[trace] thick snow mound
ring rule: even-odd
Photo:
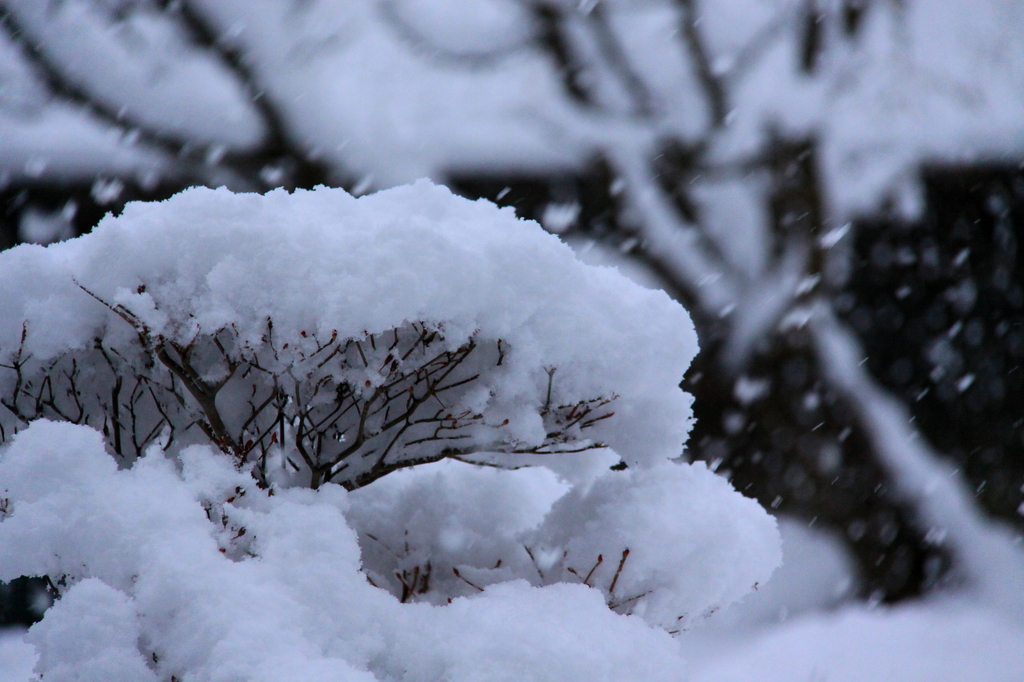
[[[488,467],[479,467],[448,460],[398,472],[350,494],[352,506],[345,516],[359,534],[365,570],[375,584],[402,598],[403,594],[442,605],[449,596],[475,594],[487,585],[524,577],[531,580],[538,576],[524,547],[526,537],[542,523],[552,504],[569,489],[549,468],[538,466],[511,471]],[[421,593],[413,583],[429,588]]]
[[[636,613],[672,632],[680,632],[737,600],[766,581],[783,559],[776,522],[753,500],[738,495],[726,480],[710,472],[702,462],[690,465],[666,463],[650,470],[610,471],[589,486],[578,486],[557,502],[536,538],[545,555],[558,558],[553,564],[540,566],[550,580],[583,581],[605,592],[610,607],[621,612]]]
[[[780,563],[775,521],[703,466],[675,463],[693,417],[678,382],[697,348],[690,319],[666,294],[637,287],[612,269],[585,266],[555,237],[491,204],[458,199],[445,189],[423,182],[357,199],[340,190],[240,195],[223,190],[190,190],[160,204],[133,204],[89,235],[49,247],[22,246],[0,256],[0,501],[0,581],[23,575],[47,575],[61,594],[56,606],[26,636],[47,679],[271,681],[283,680],[674,680],[685,672],[671,633],[741,597]]]
[[[667,463],[649,470],[608,471],[593,479],[569,487],[544,466],[511,471],[468,466],[448,461],[401,472],[352,493],[348,521],[359,534],[365,570],[377,586],[388,588],[394,595],[442,604],[448,596],[476,594],[483,587],[523,577],[537,586],[557,583],[586,584],[600,593],[615,612],[636,614],[670,632],[681,632],[766,583],[781,560],[779,535],[774,520],[754,501],[738,495],[724,479],[711,473],[703,464]]]
[[[39,668],[46,671],[46,679],[61,682],[74,682],[92,680],[156,682],[158,678],[148,667],[137,646],[139,631],[134,605],[128,596],[93,577],[80,582],[62,599],[54,605],[46,621],[33,629],[27,641],[35,645],[40,654]]]
[[[109,682],[167,679],[227,681],[344,680],[580,680],[676,680],[685,666],[669,636],[634,617],[621,616],[609,611],[599,593],[580,585],[531,586],[523,581],[505,583],[444,606],[405,604],[370,584],[360,568],[358,544],[344,517],[351,495],[336,485],[317,490],[289,489],[270,496],[208,446],[189,449],[181,472],[155,449],[129,469],[116,469],[94,430],[74,425],[38,421],[0,452],[0,493],[9,500],[7,516],[0,523],[0,581],[25,573],[53,575],[63,595],[26,637],[40,655],[36,671],[58,680],[102,679]]]
[[[131,461],[150,444],[213,442],[242,459],[267,458],[272,443],[291,442],[295,449],[282,453],[324,480],[349,481],[355,488],[408,460],[427,461],[444,451],[553,452],[607,444],[631,464],[650,465],[678,455],[691,423],[690,399],[677,385],[698,347],[687,313],[663,293],[640,288],[612,269],[585,266],[568,248],[533,222],[518,220],[512,210],[454,197],[448,190],[424,181],[357,199],[339,189],[237,195],[226,190],[190,189],[162,203],[130,204],[120,217],[106,217],[90,235],[48,247],[21,246],[0,256],[0,395],[18,408],[0,417],[8,435],[35,417],[82,420],[107,434],[114,450]],[[25,383],[47,383],[50,400],[25,392]],[[114,385],[116,374],[143,378],[143,388]],[[277,433],[274,423],[292,426]]]

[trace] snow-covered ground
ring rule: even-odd
[[[809,614],[751,633],[736,633],[733,638],[717,642],[717,651],[702,658],[698,653],[691,657],[693,682],[944,682],[1012,682],[1021,680],[1024,672],[1024,628],[968,601],[950,600],[909,604],[896,607],[869,609],[862,605],[844,607],[834,612]]]
[[[804,527],[802,523],[783,519],[780,524],[784,546],[784,564],[768,584],[739,604],[679,638],[693,682],[1005,682],[1024,680],[1024,628],[964,596],[935,596],[925,600],[890,606],[851,601],[846,597],[855,585],[852,562],[838,539]]]

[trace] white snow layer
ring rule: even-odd
[[[36,670],[52,681],[102,679],[111,682],[167,679],[196,680],[392,679],[397,680],[672,680],[681,678],[685,667],[670,637],[636,617],[610,612],[601,592],[576,583],[532,587],[525,579],[507,581],[446,605],[404,604],[369,583],[361,569],[357,537],[345,521],[362,499],[334,485],[319,490],[279,489],[271,497],[210,447],[196,446],[182,454],[182,471],[155,449],[129,469],[119,470],[96,431],[77,425],[40,421],[20,433],[0,457],[0,473],[9,510],[0,527],[0,580],[27,574],[59,577],[62,596],[26,637],[40,655]],[[739,580],[766,579],[779,548],[769,542],[774,523],[754,504],[729,491],[727,499],[702,498],[710,487],[728,491],[725,482],[704,469],[669,464],[692,481],[673,490],[675,505],[649,507],[633,528],[638,565],[626,565],[621,583],[658,590],[671,571],[675,588],[688,584],[685,606],[707,609],[722,596],[721,580],[707,580],[715,566]],[[646,583],[634,574],[640,563],[654,575]],[[705,523],[722,533],[716,542],[705,536]],[[475,506],[459,516],[487,513],[487,506]],[[714,512],[692,512],[702,499]],[[610,532],[605,544],[618,549],[617,536]],[[661,547],[650,542],[664,528]],[[527,511],[525,522],[536,521],[537,511]],[[651,599],[652,608],[663,608],[665,600]],[[620,510],[632,508],[628,497],[620,501]],[[496,472],[513,478],[524,472]]]
[[[569,249],[534,223],[518,220],[512,210],[454,197],[447,189],[422,182],[357,199],[339,189],[235,195],[226,190],[190,189],[163,203],[131,203],[120,217],[103,219],[91,235],[45,248],[26,245],[0,254],[0,359],[10,365],[26,332],[22,354],[41,364],[68,351],[93,346],[96,338],[115,345],[135,336],[134,329],[81,288],[113,305],[123,305],[158,335],[180,343],[230,327],[237,336],[237,348],[261,346],[270,319],[277,343],[301,349],[336,333],[339,339],[359,338],[420,322],[442,327],[446,340],[457,345],[474,335],[480,343],[503,341],[509,357],[482,379],[480,387],[463,396],[463,407],[480,414],[503,439],[535,444],[545,438],[540,413],[547,399],[548,371],[553,368],[551,404],[617,396],[609,406],[615,417],[597,422],[585,434],[590,440],[605,442],[631,464],[651,464],[679,455],[691,422],[690,399],[677,385],[698,347],[693,327],[685,311],[663,293],[637,287],[612,269],[584,266]],[[0,386],[5,392],[15,373],[0,373]]]
[[[809,526],[803,520],[779,518],[785,562],[769,583],[678,639],[694,682],[909,682],[1012,682],[1020,679],[1024,664],[1024,632],[1019,621],[981,603],[971,595],[934,593],[926,599],[888,606],[845,602],[856,590],[856,562],[841,537],[831,531]]]
[[[872,610],[852,605],[836,612],[807,616],[755,633],[748,633],[710,660],[692,664],[693,682],[747,682],[754,679],[765,682],[962,682],[1014,682],[1021,679],[1024,661],[1021,645],[1024,633],[1019,624],[968,601],[937,600]]]
[[[47,247],[24,245],[0,254],[0,388],[7,402],[32,393],[16,379],[72,356],[82,364],[52,365],[88,384],[105,372],[97,348],[126,355],[139,334],[116,311],[138,317],[150,338],[183,344],[222,328],[238,339],[224,353],[268,343],[270,318],[278,351],[334,336],[360,338],[420,321],[442,331],[450,348],[469,338],[507,344],[500,366],[489,367],[483,387],[457,396],[511,442],[536,442],[545,404],[587,396],[611,396],[614,412],[576,442],[599,440],[615,448],[571,453],[479,454],[480,460],[530,467],[507,471],[450,460],[395,473],[351,494],[335,484],[312,490],[288,487],[309,482],[279,475],[264,490],[244,467],[200,438],[156,439],[130,467],[110,456],[112,417],[94,418],[111,406],[83,394],[84,421],[104,430],[51,421],[9,422],[0,456],[0,581],[24,575],[50,575],[63,595],[26,637],[39,655],[37,670],[49,680],[322,680],[676,680],[685,675],[684,663],[669,634],[713,613],[768,579],[781,557],[775,520],[703,466],[674,463],[693,417],[678,381],[697,348],[690,319],[664,293],[644,290],[611,269],[585,266],[551,234],[490,204],[456,198],[445,189],[422,182],[359,199],[334,189],[248,195],[194,188],[159,204],[129,204],[120,218],[106,218],[90,235]],[[228,393],[218,405],[226,415],[238,393]],[[622,457],[629,469],[609,470]]]

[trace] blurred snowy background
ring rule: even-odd
[[[1012,680],[1024,671],[1024,280],[1018,241],[1024,238],[1024,4],[1015,0],[146,0],[0,0],[0,248],[72,238],[133,199],[156,200],[198,183],[244,191],[335,185],[360,195],[427,176],[464,195],[509,206],[567,240],[587,262],[611,264],[682,301],[697,324],[702,350],[684,383],[699,417],[687,450],[783,519],[786,563],[774,579],[745,602],[679,638],[700,680]],[[37,620],[48,599],[38,583],[18,581],[0,587],[0,627]],[[0,640],[0,679],[24,679],[19,633]]]

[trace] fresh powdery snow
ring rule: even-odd
[[[4,363],[25,362],[21,377],[46,374],[70,389],[72,372],[93,373],[76,384],[84,400],[107,403],[116,377],[103,375],[108,363],[142,373],[163,347],[188,369],[185,353],[206,384],[217,383],[238,361],[263,368],[255,373],[243,368],[223,390],[237,394],[237,406],[223,404],[221,417],[241,446],[264,433],[241,427],[252,412],[241,412],[257,375],[273,372],[280,390],[292,390],[295,379],[307,381],[293,400],[310,400],[319,380],[330,379],[337,390],[371,393],[407,371],[442,369],[429,363],[437,350],[449,351],[450,380],[481,377],[453,388],[439,421],[412,430],[410,440],[428,439],[439,424],[451,439],[406,445],[406,450],[427,457],[434,443],[514,444],[513,451],[568,449],[580,434],[609,445],[630,464],[652,464],[679,455],[691,422],[690,399],[677,385],[698,347],[687,313],[663,293],[641,289],[610,269],[588,267],[577,261],[569,249],[534,223],[518,220],[512,210],[455,198],[446,190],[424,182],[356,200],[340,189],[236,195],[224,190],[192,189],[162,203],[129,205],[121,217],[105,219],[90,236],[42,249],[28,246],[4,253],[0,273],[0,357]],[[160,412],[178,440],[202,436],[198,429],[183,428],[196,416],[188,410],[182,419]],[[340,427],[322,436],[347,446],[361,434]],[[156,421],[121,428],[141,444]],[[18,377],[12,370],[0,375],[0,392],[8,396]],[[53,373],[51,363],[71,353],[78,363]],[[62,414],[78,414],[78,403],[56,396]],[[84,419],[101,430],[106,422],[97,407]],[[10,410],[0,418],[9,435],[19,422]],[[560,419],[564,428],[554,444],[544,440]],[[117,450],[127,457],[142,453],[126,442]],[[267,408],[254,423],[267,427],[264,418],[280,414]],[[20,412],[36,410],[35,401],[21,401]],[[335,463],[357,471],[364,463]],[[216,344],[229,345],[222,358]],[[442,403],[430,402],[431,416]],[[138,401],[123,410],[144,408]]]
[[[693,416],[678,381],[698,348],[688,316],[663,293],[640,288],[612,269],[584,265],[556,238],[507,209],[455,197],[444,188],[423,182],[356,199],[338,188],[239,196],[226,190],[192,189],[159,204],[133,204],[83,237],[47,247],[25,245],[0,254],[0,581],[23,575],[49,575],[61,597],[24,637],[37,656],[35,673],[47,681],[479,680],[680,680],[688,673],[674,635],[683,632],[767,581],[782,557],[775,520],[704,466],[677,461]],[[1,651],[28,651],[7,641]]]

